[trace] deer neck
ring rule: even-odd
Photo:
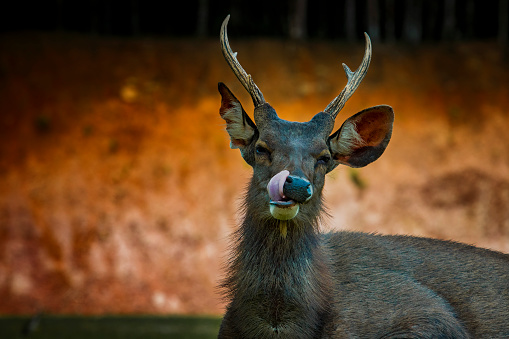
[[[270,217],[259,217],[260,213],[247,207],[244,220],[239,229],[236,250],[229,277],[225,285],[229,290],[231,296],[236,295],[233,304],[241,305],[236,311],[240,317],[263,319],[268,331],[281,331],[293,328],[296,333],[317,333],[321,331],[324,322],[329,315],[329,303],[332,292],[327,251],[321,244],[317,230],[317,220],[306,223],[291,220],[280,221]]]

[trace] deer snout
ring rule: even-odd
[[[270,211],[273,217],[280,220],[288,220],[293,218],[299,213],[299,204],[307,201],[312,197],[313,191],[311,183],[306,179],[302,177],[291,175],[288,170],[283,170],[272,177],[267,186],[270,199]]]
[[[311,183],[307,179],[300,177],[292,175],[288,175],[283,186],[283,192],[286,197],[299,203],[303,203],[307,201],[311,198],[313,193],[313,189]]]

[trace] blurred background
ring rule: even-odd
[[[322,230],[353,230],[391,234],[406,234],[461,241],[509,253],[509,64],[508,60],[509,2],[505,0],[391,0],[279,1],[191,0],[183,2],[43,0],[2,4],[0,24],[0,314],[194,314],[221,315],[225,305],[217,288],[228,254],[229,237],[239,219],[239,208],[251,170],[236,150],[231,150],[223,119],[219,117],[220,98],[216,82],[225,82],[252,115],[252,100],[228,68],[219,48],[219,28],[227,14],[231,14],[229,29],[230,44],[267,99],[285,120],[306,121],[322,109],[340,92],[347,81],[340,62],[357,69],[364,52],[363,32],[368,32],[373,42],[373,57],[368,75],[336,120],[337,129],[347,117],[367,107],[380,104],[392,105],[396,115],[393,138],[384,156],[364,169],[338,168],[328,176],[325,193],[329,215]]]

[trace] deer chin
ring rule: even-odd
[[[284,201],[275,201],[271,200],[269,204],[270,208],[270,212],[272,216],[276,219],[281,220],[289,220],[293,218],[298,214],[299,210],[299,203],[292,200]]]

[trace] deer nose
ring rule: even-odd
[[[295,201],[299,203],[303,203],[307,201],[311,198],[313,193],[313,189],[311,183],[307,179],[300,177],[292,175],[288,175],[285,181],[283,188],[283,192],[286,197]]]

